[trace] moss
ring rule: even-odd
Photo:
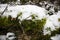
[[[60,22],[60,18],[58,18],[59,23]]]

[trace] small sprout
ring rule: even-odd
[[[16,16],[18,17],[22,15],[22,12],[21,12]]]
[[[46,28],[47,31],[51,31],[51,28],[49,27]]]
[[[35,14],[33,14],[31,15],[32,19],[36,19],[34,18],[39,17]]]

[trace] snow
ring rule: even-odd
[[[7,5],[8,4],[0,4],[0,12],[3,12],[5,8]]]
[[[52,15],[48,17],[46,23],[44,27],[44,31],[46,35],[47,34],[50,32],[48,30],[47,33],[45,29],[48,27],[51,28],[51,31],[56,30],[54,29],[59,28],[60,24],[60,22],[58,20],[59,16],[58,18],[58,15]]]
[[[6,35],[0,35],[0,40],[6,40]]]
[[[51,39],[56,40],[60,40],[60,35],[58,34],[55,36],[51,37]]]
[[[21,12],[23,13],[22,16],[21,20],[22,19],[24,19],[28,17],[32,14],[34,14],[38,15],[39,19],[41,19],[45,17],[46,17],[45,10],[46,9],[33,5],[20,5],[22,6],[16,5],[18,6],[12,6],[8,7],[8,11],[7,9],[8,12],[6,12],[2,15],[6,16],[10,15],[14,18],[18,16],[16,15]],[[11,11],[11,12],[10,13],[10,11]]]
[[[14,33],[8,32],[6,37],[10,40],[15,39],[16,38]]]

